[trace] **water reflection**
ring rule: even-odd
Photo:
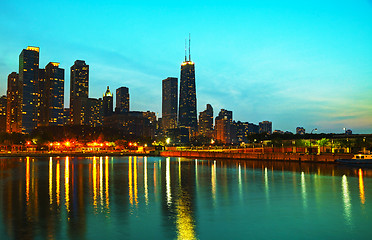
[[[307,193],[306,188],[305,173],[303,172],[301,172],[301,191],[303,202],[304,207],[306,210],[307,206]]]
[[[350,225],[351,223],[351,203],[349,190],[348,181],[346,175],[343,175],[342,178],[342,189],[344,208],[344,214],[346,222]]]
[[[151,238],[148,234],[152,233],[163,239],[208,239],[210,228],[217,232],[222,231],[213,227],[223,225],[228,221],[246,226],[235,230],[243,234],[249,223],[266,224],[277,224],[278,219],[286,220],[281,216],[302,213],[296,219],[305,226],[302,218],[315,223],[322,221],[339,224],[338,229],[348,226],[352,229],[358,224],[358,229],[369,232],[362,227],[372,215],[368,200],[372,195],[372,175],[370,170],[362,169],[340,168],[334,165],[290,164],[267,163],[250,161],[194,160],[179,158],[129,157],[116,158],[102,157],[87,158],[30,158],[20,159],[2,159],[0,166],[0,213],[1,239],[30,239],[34,238],[47,239],[63,238],[70,239],[84,239],[108,237],[115,238],[115,229],[134,238]],[[143,225],[150,229],[143,232]],[[99,235],[98,229],[106,235]],[[228,226],[234,230],[234,225]]]
[[[363,177],[363,173],[362,169],[359,169],[358,173],[359,177],[359,184],[360,196],[361,204],[365,204],[365,195],[364,186]]]

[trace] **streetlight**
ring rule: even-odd
[[[312,154],[312,137],[310,140],[310,148]],[[311,134],[312,136],[313,131],[317,131],[317,128],[313,128],[315,129],[312,129]]]

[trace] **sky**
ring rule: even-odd
[[[155,111],[161,118],[161,82],[168,77],[180,77],[180,66],[184,58],[185,39],[191,33],[191,60],[195,62],[197,102],[197,112],[203,111],[208,103],[212,105],[215,117],[222,108],[233,111],[233,120],[257,123],[267,120],[273,122],[273,129],[295,132],[296,127],[304,127],[308,133],[316,127],[319,133],[342,133],[344,128],[352,129],[354,133],[372,133],[372,0],[332,0],[292,1],[288,0],[202,1],[121,1],[32,1],[0,0],[0,95],[6,94],[7,76],[14,71],[18,72],[19,53],[28,46],[40,46],[40,67],[44,68],[48,62],[60,62],[60,67],[65,69],[65,107],[69,106],[70,68],[77,59],[86,61],[90,66],[89,97],[101,98],[108,85],[113,93],[117,87],[127,86],[130,92],[130,109],[136,111]]]

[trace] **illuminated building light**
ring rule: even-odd
[[[56,67],[58,67],[60,64],[61,63],[55,62],[51,62],[52,65]],[[56,78],[56,80],[57,80],[57,79]]]
[[[27,50],[29,50],[39,52],[39,47],[28,46],[26,49]]]

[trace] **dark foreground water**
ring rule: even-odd
[[[372,170],[343,168],[335,165],[285,163],[245,161],[195,160],[179,158],[139,157],[114,157],[70,158],[0,158],[0,239],[198,239],[369,239],[372,235]]]

